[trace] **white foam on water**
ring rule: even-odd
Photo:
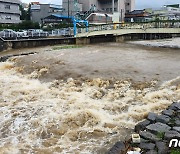
[[[180,100],[180,76],[172,80],[165,83],[157,89],[155,87],[154,80],[148,88],[139,89],[133,88],[131,81],[116,81],[113,86],[115,88],[107,88],[110,84],[109,80],[96,79],[85,81],[79,85],[76,84],[77,80],[70,79],[66,82],[60,81],[55,81],[51,83],[42,83],[37,79],[32,79],[32,75],[23,75],[17,72],[12,62],[0,63],[0,134],[0,153],[22,153],[20,152],[29,153],[96,153],[98,149],[103,146],[114,137],[112,134],[116,134],[120,136],[125,136],[121,128],[133,128],[135,124],[145,118],[150,111],[159,113],[174,101]],[[45,68],[43,71],[47,71]]]

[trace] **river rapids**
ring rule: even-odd
[[[14,66],[13,61],[9,61],[0,63],[0,153],[4,154],[43,153],[82,153],[86,154],[91,153],[100,153],[99,150],[103,147],[108,150],[108,145],[113,144],[113,138],[126,136],[124,135],[135,126],[135,124],[144,119],[150,111],[159,113],[174,101],[180,100],[180,76],[170,81],[164,82],[161,86],[157,86],[157,81],[154,80],[150,82],[138,84],[134,83],[130,80],[107,80],[98,78],[81,80],[69,78],[68,80],[64,81],[55,80],[51,82],[42,83],[38,78],[42,72],[49,70],[41,70],[35,76],[34,73],[23,75],[19,72],[19,68]]]

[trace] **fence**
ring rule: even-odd
[[[93,26],[88,28],[88,32],[99,31],[109,30],[124,29],[140,29],[157,28],[180,28],[180,21],[178,22],[159,22],[143,23],[123,23],[109,24],[99,25]],[[78,28],[77,33],[86,33],[86,28]]]
[[[50,31],[48,31],[50,37],[51,36],[73,36],[74,35],[73,30],[73,28],[65,28],[61,29],[57,29]]]
[[[177,22],[169,21],[167,22],[160,22],[142,23],[125,23],[109,24],[99,25],[88,27],[88,32],[99,31],[109,30],[126,29],[139,29],[158,28],[180,28],[180,21]],[[21,32],[7,31],[1,31],[0,33],[0,37],[7,40],[10,39],[24,39],[39,38],[43,38],[51,36],[54,37],[59,37],[74,36],[73,28],[64,28],[62,29],[57,29],[50,31],[46,32],[41,30],[37,31],[26,31],[25,33]],[[86,33],[87,28],[78,28],[77,31],[77,33]]]
[[[45,31],[41,30],[37,31],[32,30],[21,32],[17,32],[10,30],[5,30],[0,32],[0,37],[6,40],[9,40],[14,39],[12,40],[24,39],[41,38],[45,38],[51,36],[56,37],[60,37],[73,36],[73,29],[71,28],[65,28],[61,29],[57,29],[50,31]]]

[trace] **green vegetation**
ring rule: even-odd
[[[83,46],[77,45],[65,45],[63,46],[56,46],[51,49],[55,50],[68,49],[77,48],[81,48]]]
[[[28,10],[26,11],[22,5],[20,5],[19,10],[21,11],[21,15],[20,19],[25,21],[30,20],[30,5],[28,6]]]
[[[0,30],[7,29],[11,29],[17,31],[17,30],[26,29],[39,29],[40,27],[38,23],[35,23],[31,21],[24,21],[18,24],[0,24]]]
[[[39,23],[34,22],[27,20],[28,21],[23,21],[23,22],[18,24],[17,27],[19,29],[39,29],[40,28]]]
[[[175,125],[175,121],[177,121],[173,118],[171,118],[169,122],[170,125]]]
[[[159,132],[157,135],[157,136],[159,139],[163,139],[165,134],[164,132]]]
[[[180,154],[180,150],[178,149],[172,149],[170,154]]]

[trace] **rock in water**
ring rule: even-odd
[[[155,148],[155,144],[151,143],[140,143],[140,148],[147,150],[153,150]]]
[[[160,133],[169,131],[169,130],[172,128],[167,125],[159,122],[158,122],[154,124],[152,124],[147,126],[146,128],[153,133],[157,134]]]
[[[148,124],[149,126],[150,122],[149,120],[145,120],[139,123],[135,126],[135,132],[139,132],[141,129],[141,131],[145,129]]]
[[[157,119],[156,118],[158,115],[154,113],[150,112],[148,115],[147,119],[151,121],[152,122],[153,122]]]
[[[158,141],[161,140],[155,135],[147,131],[142,131],[141,133],[140,131],[140,136],[151,141],[155,141],[153,142]]]
[[[158,115],[156,118],[157,123],[158,122],[165,123],[165,124],[169,122],[170,121],[170,117],[165,115]]]
[[[120,154],[125,152],[126,151],[125,144],[122,142],[118,142],[109,150],[108,154]]]

